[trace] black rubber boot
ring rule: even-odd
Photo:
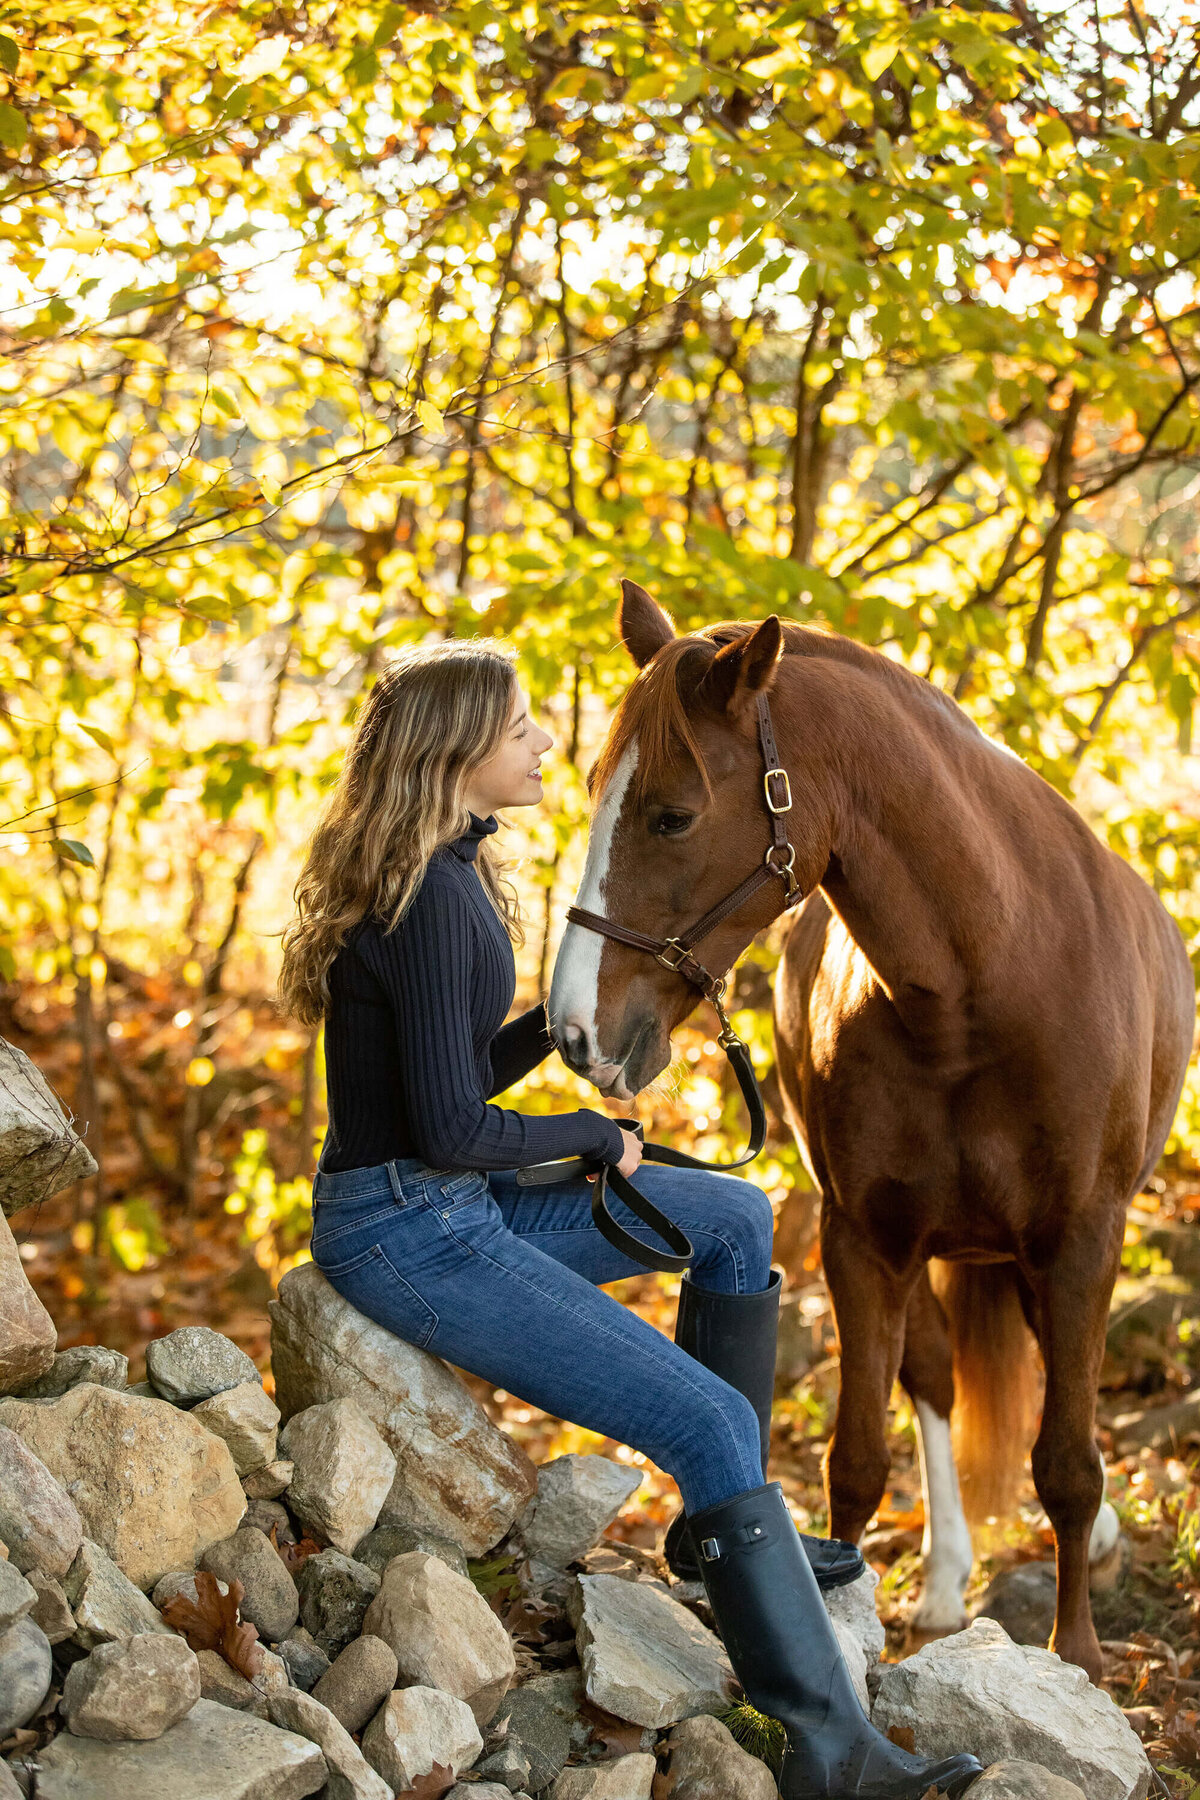
[[[877,1731],[864,1713],[778,1482],[771,1482],[690,1517],[691,1532],[699,1549],[702,1578],[717,1625],[736,1674],[750,1703],[785,1726],[788,1741],[778,1787],[785,1800],[922,1800],[931,1787],[956,1799],[984,1772],[974,1756],[963,1754],[935,1762],[905,1752]]]
[[[754,1293],[725,1293],[698,1287],[685,1272],[681,1284],[674,1341],[705,1367],[729,1383],[750,1400],[759,1419],[763,1478],[768,1468],[781,1280],[780,1271],[772,1269],[767,1289]],[[819,1585],[826,1590],[848,1584],[864,1573],[865,1563],[858,1547],[844,1541],[802,1535],[802,1542]],[[683,1512],[673,1519],[664,1538],[663,1554],[671,1570],[682,1579],[695,1580],[702,1578]]]

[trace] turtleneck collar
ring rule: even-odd
[[[451,841],[448,848],[463,861],[475,862],[479,843],[483,837],[491,835],[498,830],[499,822],[494,813],[483,819],[469,811],[470,826],[460,837]]]

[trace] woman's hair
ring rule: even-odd
[[[343,768],[313,836],[294,893],[298,913],[285,931],[277,997],[280,1008],[306,1025],[319,1024],[329,1002],[328,968],[351,928],[366,916],[379,916],[394,928],[412,901],[433,851],[469,829],[469,810],[462,793],[474,770],[501,747],[518,689],[512,653],[488,639],[437,641],[404,649],[382,671],[362,706]],[[524,941],[516,892],[499,878],[504,865],[486,839],[478,844],[477,865],[484,890],[514,942]]]

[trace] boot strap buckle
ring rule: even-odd
[[[700,1541],[700,1553],[706,1562],[718,1561],[728,1550],[752,1545],[761,1541],[769,1541],[769,1533],[762,1522],[751,1522],[735,1528],[722,1536],[709,1536]]]
[[[702,1540],[700,1546],[701,1554],[706,1561],[714,1561],[719,1559],[721,1555],[719,1540],[715,1537],[709,1537]]]

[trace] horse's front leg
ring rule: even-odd
[[[903,1352],[909,1283],[899,1279],[872,1255],[861,1228],[826,1203],[822,1213],[821,1251],[837,1329],[840,1357],[840,1390],[835,1428],[825,1456],[825,1481],[832,1536],[857,1543],[884,1496],[890,1465],[887,1431],[888,1404]]]

